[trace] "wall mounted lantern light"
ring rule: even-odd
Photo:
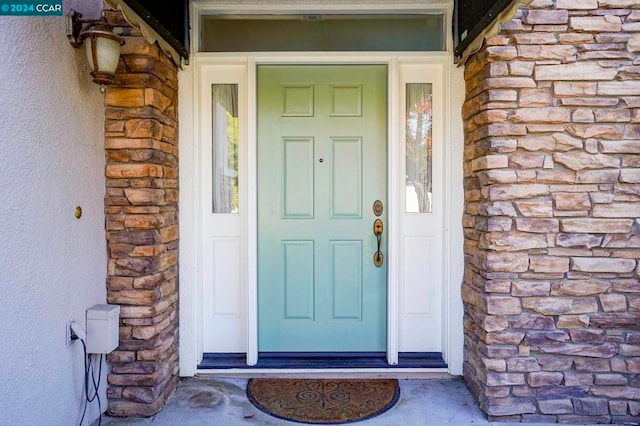
[[[87,57],[94,83],[101,85],[101,91],[104,92],[106,88],[105,86],[113,83],[120,54],[120,46],[124,44],[124,39],[113,32],[113,28],[107,21],[104,10],[101,18],[96,20],[82,20],[82,14],[73,11],[68,17],[68,22],[67,35],[72,46],[78,49],[84,42]]]

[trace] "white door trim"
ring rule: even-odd
[[[258,361],[258,289],[257,238],[258,234],[257,225],[258,221],[257,204],[258,199],[257,176],[257,78],[256,68],[257,64],[254,57],[248,57],[247,61],[248,73],[248,96],[247,109],[251,112],[248,116],[248,152],[254,154],[249,156],[247,175],[248,202],[247,229],[248,244],[247,263],[248,268],[247,293],[247,364],[251,366],[256,365]]]
[[[194,41],[191,65],[180,72],[180,146],[181,186],[180,296],[180,376],[192,376],[198,372],[197,367],[202,358],[202,267],[200,234],[201,224],[199,189],[200,174],[199,159],[201,148],[199,137],[199,80],[202,66],[218,63],[246,63],[249,71],[248,80],[248,152],[255,152],[256,129],[255,104],[255,71],[257,63],[386,63],[389,67],[389,111],[388,140],[392,142],[398,133],[398,121],[391,119],[398,107],[397,82],[397,61],[439,63],[445,67],[445,162],[446,212],[444,227],[444,279],[442,328],[444,340],[442,350],[450,374],[459,375],[462,370],[462,306],[459,287],[463,271],[462,234],[459,222],[463,204],[462,173],[462,124],[459,116],[464,96],[464,84],[461,71],[453,68],[451,52],[397,54],[339,53],[324,54],[320,53],[261,54],[257,56],[203,53],[196,53],[198,37],[191,37]],[[246,177],[250,194],[247,198],[246,233],[248,243],[246,247],[247,280],[250,286],[246,303],[247,312],[253,315],[247,326],[247,362],[252,365],[257,362],[257,229],[257,211],[256,158],[248,155]],[[398,175],[391,169],[397,167],[399,153],[389,150],[389,206],[395,207],[389,211],[389,262],[388,362],[396,365],[398,358],[398,258],[398,194],[390,190],[397,187]],[[332,12],[361,13],[362,4],[337,6],[333,4],[288,4],[277,6],[269,2],[268,6],[230,4],[223,1],[194,1],[192,12],[192,34],[199,34],[199,16],[203,13],[265,13],[265,6],[272,13],[294,13],[292,6],[298,11],[325,13]],[[391,6],[380,3],[371,8],[379,13],[422,11],[444,12],[447,25],[452,7],[450,3],[430,3],[426,0],[423,4],[409,3],[403,6],[395,3]],[[448,51],[451,47],[450,31],[446,31]]]
[[[398,307],[399,277],[399,211],[400,205],[397,191],[399,180],[400,143],[394,143],[397,138],[399,127],[397,110],[399,110],[398,91],[398,57],[389,57],[388,62],[388,111],[387,126],[388,130],[387,141],[387,157],[388,161],[387,172],[388,213],[387,217],[388,225],[388,241],[387,248],[388,254],[387,281],[387,362],[391,365],[397,365],[399,358],[399,335],[398,331],[399,325]]]

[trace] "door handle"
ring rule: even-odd
[[[373,261],[375,266],[379,268],[383,265],[383,254],[381,251],[381,239],[384,228],[383,223],[381,219],[375,219],[373,226],[373,232],[376,237],[377,241],[377,249],[373,257]]]

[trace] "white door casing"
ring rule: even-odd
[[[444,227],[444,176],[442,164],[444,145],[446,100],[443,81],[447,55],[427,55],[431,58],[360,55],[356,58],[350,57],[316,55],[306,58],[298,56],[245,57],[242,61],[231,63],[224,57],[198,62],[198,77],[200,144],[199,160],[200,206],[200,256],[202,352],[231,353],[246,353],[249,365],[257,361],[257,329],[255,257],[257,242],[255,231],[256,210],[255,153],[255,116],[255,63],[386,63],[389,68],[389,147],[389,226],[388,349],[388,362],[393,365],[397,363],[398,352],[443,352],[442,331]],[[428,214],[404,213],[404,124],[405,86],[409,82],[431,83],[434,89],[433,140],[434,212]],[[239,88],[240,146],[240,206],[238,214],[211,214],[212,175],[211,158],[211,85],[235,83]]]
[[[462,370],[462,306],[459,289],[463,268],[461,217],[463,205],[462,172],[462,126],[460,111],[464,97],[464,83],[462,71],[453,66],[450,52],[452,44],[450,27],[446,27],[447,52],[391,55],[358,53],[338,54],[262,54],[258,55],[197,53],[198,37],[191,37],[194,41],[190,65],[180,72],[179,112],[180,116],[180,213],[180,376],[190,376],[196,373],[198,364],[207,347],[217,340],[218,332],[205,329],[205,318],[212,315],[203,304],[212,297],[212,287],[205,289],[205,281],[215,277],[236,280],[241,284],[232,291],[222,294],[239,302],[242,312],[234,316],[225,308],[214,316],[227,316],[218,325],[222,332],[234,335],[225,351],[247,352],[249,364],[257,362],[257,334],[255,286],[256,253],[255,248],[256,223],[255,176],[255,157],[247,154],[255,151],[255,87],[255,67],[257,63],[386,63],[389,67],[389,112],[389,141],[403,140],[400,89],[410,74],[403,66],[422,64],[428,68],[430,78],[440,78],[442,102],[439,119],[434,115],[434,132],[440,131],[442,142],[439,163],[434,157],[434,166],[440,164],[440,170],[433,170],[443,178],[440,243],[435,244],[441,248],[441,291],[439,312],[412,309],[408,319],[403,302],[407,289],[416,283],[402,281],[405,274],[401,269],[403,247],[412,236],[403,233],[402,216],[404,178],[401,171],[403,154],[396,149],[404,144],[390,144],[389,161],[389,205],[394,207],[389,216],[389,280],[388,357],[391,364],[396,363],[398,351],[405,351],[407,338],[403,337],[420,315],[439,315],[441,321],[439,350],[449,365],[448,372],[458,376]],[[245,82],[245,92],[240,101],[246,120],[244,157],[241,161],[241,187],[245,181],[245,190],[240,204],[247,207],[235,219],[236,224],[228,228],[215,218],[207,217],[203,196],[206,184],[202,178],[207,171],[204,157],[210,149],[210,138],[203,134],[203,106],[206,91],[203,86],[215,82],[225,82],[223,67],[239,66],[246,70],[246,75],[232,71],[229,75]],[[273,1],[230,2],[225,0],[208,0],[192,2],[192,34],[199,34],[199,16],[204,13],[362,13],[362,2],[348,3],[304,1],[292,3]],[[445,12],[445,21],[450,26],[451,3],[423,0],[402,4],[372,0],[366,8],[374,13],[412,12]],[[204,251],[210,252],[209,259],[217,257],[207,238],[227,247],[235,244],[239,259],[234,266],[236,276],[217,271],[205,263]],[[411,243],[420,243],[420,239],[433,237],[428,225],[423,225]],[[205,227],[214,232],[207,235]],[[216,229],[225,231],[215,235]],[[421,350],[431,350],[424,345]]]

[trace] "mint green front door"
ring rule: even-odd
[[[374,220],[380,219],[386,227],[387,161],[387,70],[385,65],[333,65],[295,66],[266,65],[258,67],[258,290],[259,352],[369,352],[386,350],[386,258],[380,268],[373,264],[378,243],[373,231]],[[379,217],[374,214],[373,205],[379,199],[385,208]],[[380,250],[386,257],[386,229],[381,237]]]

